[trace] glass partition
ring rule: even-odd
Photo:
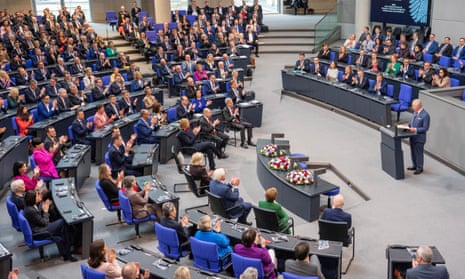
[[[338,19],[338,12],[337,14],[338,9],[336,5],[335,7],[328,12],[315,26],[315,50],[319,49],[320,48],[322,43],[328,40],[340,23]]]

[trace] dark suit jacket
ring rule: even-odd
[[[156,142],[156,138],[152,135],[152,132],[158,130],[159,126],[157,125],[152,128],[146,124],[146,122],[141,119],[139,119],[136,126],[137,126],[137,139],[138,143],[143,144],[143,143],[152,144]]]
[[[94,87],[91,92],[92,96],[94,101],[101,100],[105,98],[105,95],[103,94],[104,90],[103,86],[102,88]]]
[[[316,70],[315,63],[311,62],[309,66],[309,71],[310,69],[309,73],[314,74],[318,74],[323,75],[324,71],[324,65],[320,63],[318,64],[319,68],[318,71]]]
[[[72,129],[75,140],[78,143],[83,143],[86,141],[86,137],[89,131],[89,130],[86,125],[86,121],[84,119],[82,122],[82,126],[80,123],[76,118],[72,123]]]
[[[450,57],[452,56],[453,48],[451,44],[448,44],[445,48],[443,52],[442,51],[442,56]],[[437,50],[437,53],[439,53],[442,48],[445,44],[443,44],[445,43],[441,44]]]
[[[424,82],[430,84],[432,83],[432,79],[434,74],[434,72],[431,68],[429,71],[425,72],[424,71],[424,76],[419,76],[419,80]]]
[[[120,117],[119,112],[121,109],[118,104],[117,102],[115,105],[116,107],[118,112],[115,112],[115,111],[110,103],[108,103],[105,107],[105,112],[110,119],[113,115],[116,115],[116,118],[118,118]]]
[[[465,47],[463,47],[461,51],[459,52],[461,53],[458,53],[460,48],[460,46],[456,46],[454,50],[452,56],[457,56],[459,60],[460,59],[465,59]]]
[[[47,69],[44,74],[41,70],[38,69],[34,71],[34,76],[35,80],[40,81],[42,81],[46,79],[50,79],[50,73]]]
[[[190,147],[194,145],[195,143],[199,141],[198,138],[198,136],[195,136],[190,129],[187,131],[181,130],[178,134],[177,136],[180,142],[182,147]]]
[[[29,87],[26,87],[23,92],[25,93],[26,101],[26,103],[36,103],[40,101],[40,90],[38,86],[35,90],[33,90]]]
[[[215,195],[219,196],[221,198],[224,205],[227,209],[231,208],[240,204],[244,201],[240,197],[238,188],[233,188],[231,184],[226,184],[220,181],[215,180],[211,180],[210,183],[210,192]],[[230,212],[230,216],[233,216],[238,214],[241,209],[239,208],[236,210],[231,210],[235,212]]]
[[[59,97],[57,99],[58,108],[60,112],[66,111],[70,110],[71,106],[71,104],[68,98],[68,97],[63,98]]]
[[[387,93],[387,82],[383,79],[381,83],[381,87],[380,92],[382,95],[386,95]],[[374,86],[371,91],[372,92],[377,93],[376,89],[375,91],[376,84],[376,80]]]
[[[202,186],[209,185],[211,179],[210,178],[204,166],[198,166],[190,165],[189,170],[189,171],[191,175],[194,180],[200,180],[200,185]]]
[[[177,221],[167,217],[162,217],[160,221],[160,224],[168,228],[174,229],[176,231],[180,244],[182,244],[184,242],[188,241],[189,235],[186,229],[178,222]]]
[[[447,270],[445,266],[434,266],[430,264],[421,264],[414,268],[408,269],[406,273],[406,279],[427,279],[431,278],[438,279],[448,279],[449,275]]]
[[[72,75],[74,75],[79,73],[83,73],[85,72],[85,68],[83,65],[80,71],[77,64],[72,64],[70,68],[70,71]]]
[[[81,100],[78,96],[71,93],[69,95],[68,93],[68,98],[71,105],[71,106],[80,105],[81,105],[82,101]]]
[[[46,232],[49,221],[49,213],[42,212],[42,211],[33,206],[26,206],[24,209],[24,216],[27,220],[30,226],[33,233],[35,233]]]
[[[398,76],[407,77],[407,76],[412,79],[416,78],[415,77],[415,70],[413,65],[409,65],[407,70],[404,66],[403,69],[404,70],[399,71]]]
[[[325,208],[321,218],[323,220],[338,222],[347,222],[349,229],[352,225],[352,221],[351,216],[350,214],[343,211],[342,209],[338,208]]]
[[[215,82],[212,87],[210,80],[206,80],[208,81],[205,81],[203,86],[205,87],[205,95],[212,95],[218,93],[219,89],[217,92],[214,88],[212,88],[217,86],[217,83]]]
[[[110,84],[110,90],[109,88],[110,94],[116,95],[119,95],[120,94],[122,90],[119,84],[120,83],[114,82]]]
[[[18,74],[17,76],[16,74],[16,85],[28,85],[31,79],[29,72],[27,75],[27,78],[22,76]]]
[[[416,135],[410,137],[412,142],[421,143],[425,143],[426,141],[426,132],[428,131],[430,124],[430,117],[428,113],[423,109],[422,109],[416,117],[415,113],[409,123],[409,127],[413,127],[417,129]]]
[[[364,55],[362,58],[359,56],[355,59],[355,63],[360,57],[361,59],[359,66],[360,65],[362,67],[367,67],[369,59],[369,56],[368,55]]]
[[[56,65],[55,69],[54,69],[57,76],[62,77],[64,76],[64,71],[68,70],[67,69],[65,65],[63,65],[63,69],[61,69],[60,65]]]
[[[180,103],[176,108],[176,116],[178,120],[184,118],[186,118],[191,119],[193,115],[193,111],[188,112]]]
[[[353,83],[354,86],[361,89],[368,90],[369,86],[368,78],[365,75],[360,81],[360,79],[358,76],[356,77],[357,81],[356,83]]]
[[[310,61],[308,59],[304,59],[303,64],[303,66],[301,66],[301,61],[299,60],[296,61],[294,70],[303,70],[303,71],[308,73],[310,71],[309,67]]]
[[[201,126],[200,133],[202,136],[206,135],[210,135],[215,129],[203,115],[199,120],[200,128]]]
[[[132,112],[133,113],[134,113],[136,109],[136,107],[130,99],[129,104],[122,98],[118,101],[118,105],[120,109],[124,109],[124,114],[128,114],[130,111],[131,108]]]
[[[126,164],[130,164],[130,157],[125,155],[119,148],[117,148],[113,145],[112,144],[109,150],[109,159],[111,163],[112,171],[113,174],[125,169],[126,165]]]

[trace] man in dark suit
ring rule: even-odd
[[[454,60],[459,59],[465,59],[465,38],[460,38],[459,43],[460,44],[456,47],[455,48],[452,54],[452,57]]]
[[[201,128],[200,132],[201,138],[214,142],[218,150],[221,150],[223,158],[225,155],[223,154],[229,140],[229,136],[221,132],[216,130],[216,126],[218,126],[221,122],[219,119],[211,120],[211,110],[206,107],[203,111],[203,115],[200,119],[199,123]]]
[[[58,114],[58,107],[56,99],[52,102],[50,102],[50,98],[49,96],[44,94],[41,99],[41,103],[40,101],[37,108],[38,110],[38,117],[37,121],[41,121],[49,118],[53,116],[54,115]]]
[[[347,224],[347,228],[350,229],[352,225],[352,221],[351,214],[344,212],[343,208],[344,204],[344,199],[342,195],[338,194],[333,199],[333,204],[332,208],[325,208],[321,217],[319,217],[323,220],[338,222],[346,222]],[[345,244],[347,244],[351,243],[351,240],[349,236]]]
[[[114,114],[116,117],[116,119],[119,119],[124,117],[124,109],[121,109],[118,104],[116,96],[112,95],[110,95],[109,98],[109,102],[105,107],[105,112],[110,119]]]
[[[369,58],[365,53],[365,52],[362,48],[359,55],[355,61],[356,66],[364,68],[368,66],[368,62]]]
[[[137,98],[134,98],[134,100],[131,100],[129,91],[127,90],[123,90],[122,93],[122,98],[118,101],[118,105],[120,109],[124,111],[124,115],[127,115],[135,113],[136,109]]]
[[[310,256],[310,247],[308,243],[302,241],[297,244],[294,249],[294,254],[296,259],[287,259],[285,262],[285,272],[300,276],[304,276],[308,277],[315,276],[314,278],[318,278],[320,279],[325,278],[321,271],[321,265],[317,256],[315,255]]]
[[[176,119],[180,119],[184,118],[191,119],[193,115],[194,111],[194,108],[192,104],[189,104],[189,98],[188,100],[187,96],[181,96],[181,100],[179,105],[176,108]]]
[[[45,86],[46,90],[45,93],[49,96],[53,98],[54,98],[58,97],[59,93],[59,89],[61,88],[57,82],[56,78],[52,77],[49,81],[49,84]]]
[[[127,142],[123,150],[121,147],[123,143],[123,139],[121,135],[116,135],[112,137],[112,144],[109,149],[109,158],[111,165],[111,170],[113,178],[117,176],[119,172],[124,171],[125,175],[131,175],[140,176],[143,174],[137,168],[133,168],[130,166],[132,162],[133,156],[130,152],[132,147],[132,142]]]
[[[248,45],[252,45],[255,49],[255,56],[258,57],[259,57],[259,50],[258,37],[256,33],[252,31],[252,26],[248,26],[247,33],[243,35]]]
[[[419,74],[418,79],[420,81],[422,81],[427,84],[431,84],[433,79],[434,71],[431,67],[431,63],[429,62],[425,62],[422,69],[421,67],[419,70]]]
[[[91,132],[92,124],[91,122],[85,123],[85,116],[84,111],[80,110],[78,110],[76,114],[76,117],[74,121],[73,119],[72,126],[72,130],[74,137],[74,139],[75,143],[82,144],[90,145],[91,143],[90,141],[86,139],[87,135]]]
[[[153,117],[149,121],[150,114],[148,110],[144,109],[142,109],[140,113],[141,113],[141,117],[136,124],[137,138],[139,144],[150,144],[159,143],[160,139],[153,135],[153,132],[159,129],[159,127],[157,123],[158,122],[158,118],[157,117]]]
[[[39,61],[37,68],[34,72],[34,76],[35,80],[40,81],[45,81],[51,78],[50,72],[45,68],[44,62],[43,64],[42,60],[40,63]]]
[[[299,59],[296,61],[294,69],[295,70],[306,72],[308,73],[310,71],[309,66],[310,62],[309,60],[305,58],[305,53],[303,52],[302,51],[299,55]]]
[[[449,274],[445,266],[436,266],[432,265],[433,252],[429,246],[420,246],[416,252],[416,258],[412,260],[412,267],[406,271],[406,279],[422,279],[426,278],[443,279],[449,279]]]
[[[224,121],[227,127],[234,129],[240,130],[241,143],[241,147],[247,149],[248,145],[255,146],[251,139],[252,139],[252,125],[249,123],[240,119],[239,113],[239,109],[236,107],[234,107],[234,104],[231,98],[226,98],[225,101],[226,106],[224,107],[222,112]],[[247,145],[245,142],[245,131],[247,131]]]
[[[225,170],[222,168],[218,168],[213,172],[211,181],[210,182],[210,189],[211,193],[220,197],[221,198],[226,209],[234,208],[228,211],[229,218],[238,218],[238,222],[245,224],[252,225],[247,221],[247,217],[251,209],[252,205],[248,202],[244,201],[239,195],[239,191],[238,188],[241,180],[237,177],[233,177],[230,183],[225,183],[226,177]]]
[[[435,34],[430,34],[429,36],[429,40],[423,44],[423,53],[426,54],[426,53],[429,54],[433,55],[437,52],[438,48],[438,44],[436,40],[435,39]]]
[[[22,67],[18,67],[18,72],[16,76],[15,75],[16,81],[16,85],[28,85],[31,80],[31,75]]]
[[[187,99],[191,99],[194,98],[197,90],[197,86],[196,86],[193,78],[192,77],[188,77],[190,78],[187,78],[187,86],[185,90],[185,96],[189,98]]]
[[[324,69],[323,68],[324,66],[319,63],[319,59],[318,57],[314,57],[313,61],[314,62],[309,65],[309,73],[317,75],[318,77],[322,76],[322,73],[324,73]]]
[[[62,88],[60,88],[59,91],[59,95],[57,99],[56,99],[58,106],[58,110],[61,112],[66,111],[79,109],[80,105],[77,105],[73,106],[70,101],[67,94],[66,89]]]
[[[408,125],[410,133],[416,133],[409,138],[411,150],[411,156],[413,165],[407,169],[414,171],[414,174],[419,174],[423,172],[424,154],[424,147],[426,140],[426,132],[428,131],[430,123],[430,117],[428,113],[424,110],[421,102],[419,99],[415,99],[412,103],[412,108],[414,112],[413,116]]]
[[[42,90],[38,88],[38,85],[36,80],[31,80],[29,85],[24,91],[26,99],[26,103],[37,103],[45,93],[45,86]]]
[[[162,208],[163,217],[161,219],[159,223],[165,227],[173,229],[176,231],[180,245],[182,250],[186,250],[189,249],[189,237],[191,236],[191,232],[189,230],[190,226],[189,226],[189,217],[185,214],[179,222],[176,221],[177,212],[176,208],[173,203],[169,202],[165,202],[167,203],[163,203]]]
[[[384,80],[383,75],[382,73],[378,73],[376,76],[376,80],[374,85],[371,91],[373,93],[375,93],[379,95],[383,95],[383,96],[387,95],[387,82]]]
[[[98,78],[96,81],[96,86],[92,89],[91,93],[94,101],[101,100],[108,96],[109,92],[109,87],[103,87],[103,84],[102,79]]]
[[[82,64],[80,59],[79,57],[75,57],[74,59],[74,63],[71,65],[70,70],[72,75],[80,74],[84,74],[86,69],[85,65]]]
[[[369,86],[368,78],[365,75],[363,69],[359,68],[357,71],[357,75],[352,77],[352,86],[365,90],[368,90]]]
[[[52,126],[47,126],[46,131],[46,136],[44,140],[44,145],[45,149],[49,151],[50,154],[53,154],[53,160],[56,166],[60,160],[63,156],[65,151],[71,146],[71,143],[68,143],[68,137],[64,135],[63,135],[58,138],[56,135],[56,131],[54,127]]]
[[[218,83],[216,83],[216,76],[213,74],[211,74],[208,81],[205,81],[204,85],[206,90],[205,91],[205,95],[214,95],[220,92],[220,87]]]
[[[441,44],[437,50],[433,57],[433,62],[436,63],[439,61],[441,56],[450,57],[452,56],[453,48],[450,42],[450,37],[445,37],[444,39],[444,43]]]
[[[400,76],[406,79],[414,79],[415,77],[415,71],[413,66],[409,64],[411,63],[410,62],[408,58],[404,58],[403,63],[401,66],[399,73],[399,77]]]

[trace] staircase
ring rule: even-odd
[[[279,53],[298,53],[303,52],[307,53],[312,52],[315,47],[315,30],[311,28],[301,29],[279,29],[273,28],[268,32],[262,34],[260,39],[261,43],[260,49],[260,53],[268,53],[272,54]]]

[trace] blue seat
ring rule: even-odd
[[[163,226],[159,223],[155,223],[155,232],[157,236],[158,242],[158,250],[163,253],[165,257],[178,260],[180,258],[189,254],[189,250],[182,250],[183,245],[179,241],[178,236],[176,230]]]
[[[423,60],[424,62],[428,62],[432,63],[433,61],[433,55],[426,53],[423,55]]]
[[[375,82],[376,81],[372,79],[368,79],[369,84],[369,88],[368,90],[369,92],[373,92],[374,90]]]
[[[191,26],[192,25],[193,25],[196,19],[196,16],[194,15],[187,15],[186,18],[189,22]]]
[[[167,122],[169,123],[177,121],[177,118],[176,107],[172,107],[167,110]]]
[[[229,260],[230,254],[225,255],[222,259],[219,256],[217,246],[215,243],[207,242],[199,240],[194,237],[190,237],[191,250],[194,258],[193,265],[196,267],[206,271],[217,273],[227,269],[231,265],[231,261]]]
[[[26,69],[29,69],[33,67],[33,64],[31,59],[27,59],[26,61],[25,59],[25,65]]]
[[[33,116],[34,123],[35,122],[39,121],[38,120],[38,109],[36,108],[34,109],[33,109],[30,111]]]
[[[69,125],[68,128],[68,136],[70,141],[74,144],[74,140],[75,140],[74,134],[72,129],[72,125]]]
[[[88,267],[85,263],[81,263],[81,269],[82,279],[105,279],[106,277],[105,273],[100,272],[92,269]]]
[[[330,208],[331,208],[331,197],[338,195],[340,193],[340,189],[338,188],[335,189],[321,194],[327,196],[328,198],[327,203],[327,207]]]
[[[239,279],[241,275],[248,267],[252,267],[258,270],[258,279],[262,279],[265,278],[261,260],[259,259],[244,257],[238,254],[232,252],[231,256],[232,264],[234,272],[235,278]]]
[[[347,64],[352,65],[353,64],[353,60],[354,60],[352,55],[350,54],[348,54],[347,59]]]
[[[123,215],[124,221],[129,225],[134,225],[135,227],[136,234],[139,238],[140,237],[139,228],[139,224],[142,223],[149,221],[153,221],[157,218],[153,215],[149,215],[143,218],[135,218],[132,211],[132,207],[128,198],[120,189],[119,191],[119,199],[120,205]]]
[[[157,32],[155,31],[146,31],[146,38],[147,38],[149,42],[154,43],[156,43],[157,36]]]
[[[391,97],[392,99],[394,96],[394,85],[392,84],[388,84],[387,87],[387,96]]]
[[[110,83],[110,75],[104,75],[106,76],[102,76],[102,82],[103,86],[108,86]]]
[[[405,111],[407,111],[410,107],[412,99],[412,87],[408,85],[404,84],[400,84],[400,90],[398,99],[398,103],[392,104],[391,106],[391,110],[397,112],[397,121],[399,121],[400,116],[400,112]]]
[[[32,154],[29,158],[29,161],[31,170],[34,170],[35,169],[37,165],[33,156]],[[51,181],[52,179],[52,177],[47,177],[39,176],[39,179],[42,180],[47,183]]]
[[[169,22],[168,25],[169,30],[177,29],[177,22]]]
[[[19,214],[18,209],[15,204],[11,201],[11,197],[9,196],[6,197],[6,202],[7,210],[11,220],[13,228],[18,231],[22,231],[21,230],[19,222],[19,218],[18,216]]]
[[[91,122],[92,124],[91,129],[93,132],[94,128],[94,116],[90,116],[86,119],[86,123]]]
[[[451,87],[455,87],[460,86],[460,82],[459,80],[454,78],[450,78],[450,85]]]
[[[146,11],[140,11],[138,14],[139,21],[143,21],[142,20],[144,16],[148,17],[148,12]]]
[[[116,11],[110,10],[105,12],[106,18],[106,23],[110,25],[112,28],[113,31],[114,29],[118,22],[118,20],[117,16]]]
[[[465,90],[463,91],[462,100],[465,101]]]
[[[24,237],[24,241],[27,246],[31,249],[36,249],[36,247],[39,251],[40,256],[41,260],[44,256],[44,254],[43,247],[50,244],[55,243],[55,241],[57,241],[61,240],[58,236],[53,239],[34,240],[32,231],[30,225],[27,220],[24,216],[22,210],[21,210],[18,215],[19,225]]]
[[[16,117],[14,116],[12,117],[11,118],[11,122],[12,128],[15,134],[18,135],[19,135],[19,129],[17,125]]]
[[[335,61],[336,59],[336,52],[335,51],[331,51],[330,54],[330,61]]]
[[[104,192],[99,183],[99,180],[97,180],[96,183],[96,190],[105,207],[108,211],[112,212],[116,211],[119,223],[121,223],[121,209],[120,205],[113,205],[112,202],[117,202],[115,201],[110,201],[107,196]]]
[[[343,73],[344,75],[343,71],[339,70],[338,71],[338,81],[341,82],[343,77]]]
[[[439,65],[443,67],[446,67],[447,68],[451,66],[451,61],[453,60],[449,57],[445,56],[440,56],[440,58],[438,62]]]
[[[305,276],[301,276],[286,272],[283,272],[282,275],[283,275],[283,279],[318,279],[318,277],[316,276],[308,276],[310,277]]]

